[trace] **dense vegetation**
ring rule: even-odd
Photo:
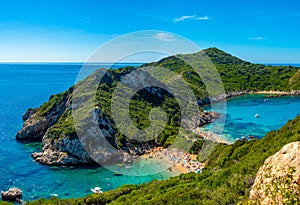
[[[267,66],[260,64],[254,64],[242,60],[216,48],[210,48],[204,51],[215,66],[221,77],[225,89],[227,93],[235,91],[243,91],[247,90],[256,91],[267,91],[274,90],[283,91],[300,90],[300,73],[299,69],[291,66]],[[203,85],[202,80],[194,73],[190,67],[181,60],[182,56],[188,56],[183,59],[192,58],[193,55],[198,55],[197,54],[181,55],[168,57],[157,62],[148,64],[146,65],[152,65],[159,66],[171,69],[182,74],[185,79],[192,84],[192,88],[199,85]]]
[[[58,200],[54,198],[49,200],[41,199],[28,204],[104,204],[108,203],[119,204],[234,204],[248,197],[249,190],[254,180],[257,171],[267,157],[272,155],[279,150],[287,143],[299,140],[300,136],[300,115],[295,120],[291,121],[280,130],[269,133],[264,139],[245,142],[238,142],[230,146],[221,144],[214,146],[215,150],[208,156],[199,155],[198,160],[208,159],[207,165],[203,173],[197,175],[193,173],[178,176],[165,181],[155,181],[140,185],[127,185],[100,195],[90,195],[81,199]],[[300,90],[299,69],[289,66],[267,66],[248,63],[215,48],[211,48],[204,51],[214,64],[221,77],[226,92],[243,91],[248,90],[252,91],[273,90],[283,91]],[[155,142],[160,145],[167,147],[178,133],[180,113],[178,103],[172,95],[165,91],[163,100],[154,95],[150,96],[144,88],[133,97],[130,106],[130,114],[137,127],[142,128],[149,126],[149,112],[154,107],[161,107],[168,115],[168,124]],[[169,57],[147,65],[167,68],[182,76],[184,80],[188,83],[198,100],[206,98],[208,94],[202,79],[192,68],[181,60],[182,55]],[[121,78],[136,69],[132,67],[126,67],[118,70],[110,70],[97,89],[96,100],[96,105],[99,105],[105,114],[112,122],[110,110],[112,94]],[[57,124],[47,131],[55,140],[62,136],[77,137],[72,122],[72,116],[68,110],[62,115]],[[40,116],[46,115],[63,100],[66,93],[52,96],[49,101],[36,110]],[[122,148],[129,140],[119,132],[115,134],[116,139],[115,147]],[[203,145],[203,141],[198,141],[192,147],[191,152],[197,152]],[[201,53],[184,55],[184,58],[193,58]],[[87,97],[93,94],[87,91],[81,93],[82,97]],[[94,78],[93,74],[86,81]]]
[[[252,91],[273,90],[283,91],[300,90],[299,68],[288,66],[267,66],[249,63],[215,48],[211,48],[204,51],[216,68],[218,73],[212,73],[203,77],[213,78],[217,79],[219,73],[226,93],[237,91],[244,91],[248,90]],[[163,99],[156,96],[144,89],[137,92],[130,102],[130,117],[137,127],[143,129],[149,127],[150,122],[149,118],[149,114],[152,108],[156,107],[160,107],[167,113],[168,121],[165,128],[156,140],[156,143],[165,147],[169,145],[178,133],[178,129],[180,122],[180,111],[177,100],[167,91],[163,90]],[[181,76],[188,84],[197,98],[198,102],[207,103],[208,92],[202,78],[185,62],[203,57],[203,51],[199,53],[173,56],[165,58],[157,62],[146,64],[142,66],[160,66],[171,70]],[[111,102],[112,96],[116,87],[122,78],[136,69],[130,66],[115,70],[112,69],[107,71],[108,74],[103,77],[96,94],[96,102],[90,103],[99,105],[105,114],[110,120],[115,129],[114,121],[111,116]],[[49,129],[49,133],[54,139],[58,139],[63,136],[77,137],[72,121],[73,121],[71,112],[66,112],[61,118],[56,125]],[[49,101],[44,104],[38,109],[38,113],[42,116],[47,115],[51,110],[65,99],[65,95],[71,93],[72,88],[65,92],[51,97]],[[115,147],[121,148],[129,141],[122,133],[117,132],[115,135]],[[80,91],[80,98],[90,97],[94,94],[83,88]],[[98,72],[104,72],[99,70],[84,81],[92,81]],[[205,69],[205,73],[210,73],[209,69]]]
[[[256,173],[267,157],[271,156],[281,149],[286,144],[300,140],[300,115],[293,120],[289,121],[284,127],[277,131],[273,131],[269,133],[262,139],[242,142],[238,142],[232,145],[227,145],[219,144],[209,157],[207,165],[203,173],[198,175],[193,173],[185,174],[163,181],[159,181],[155,180],[149,183],[138,185],[125,185],[115,190],[109,191],[99,195],[93,194],[81,199],[70,199],[66,200],[52,199],[48,200],[42,199],[29,203],[30,205],[51,204],[105,204],[109,203],[114,204],[203,204],[236,204],[241,201],[246,200],[248,196],[250,188],[254,181]]]

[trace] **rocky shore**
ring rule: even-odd
[[[236,97],[248,94],[251,92],[249,91],[235,91],[237,92],[226,93],[211,97],[209,97],[202,99],[198,100],[197,102],[199,106],[207,105],[212,103],[213,102],[220,102],[233,97]]]
[[[54,101],[55,103],[48,112],[41,114],[41,108],[31,109],[33,108],[28,109],[23,116],[24,123],[22,129],[17,133],[16,138],[17,140],[28,141],[42,141],[42,152],[34,153],[32,154],[32,158],[39,163],[49,165],[69,165],[90,164],[95,163],[95,159],[105,161],[110,151],[106,150],[92,157],[89,154],[82,145],[82,143],[78,138],[76,132],[73,136],[65,135],[62,133],[58,134],[52,130],[60,129],[58,121],[68,112],[72,110],[71,105],[72,87],[69,90],[59,95],[59,97],[55,96],[50,97],[49,102]],[[146,143],[138,143],[131,141],[121,148],[115,157],[119,161],[131,161],[130,156],[142,155],[148,152],[148,150],[158,145],[154,141]],[[239,92],[234,92],[200,100],[197,101],[200,106],[214,102],[219,102],[231,98],[252,93],[263,94],[273,94],[277,96],[295,95],[299,95],[300,91],[285,92],[269,91],[254,92],[246,91]],[[91,113],[97,121],[99,126],[105,134],[105,138],[114,144],[117,144],[114,134],[117,132],[113,126],[108,116],[104,114],[100,107],[96,107]],[[192,122],[190,128],[199,135],[198,128],[215,120],[219,115],[213,112],[203,112],[201,116],[191,119]],[[206,139],[216,141],[220,143],[229,143],[216,136],[208,136],[201,133]],[[149,90],[150,93],[160,96],[164,95],[157,89],[156,92]]]
[[[36,162],[47,165],[68,165],[91,164],[95,163],[95,154],[92,158],[82,145],[82,141],[75,137],[65,136],[53,140],[55,137],[51,131],[52,126],[48,127],[49,123],[43,123],[44,121],[48,122],[48,120],[44,118],[37,118],[34,114],[26,120],[22,129],[18,132],[17,137],[18,140],[36,141],[37,137],[33,137],[38,129],[40,134],[45,133],[42,137],[42,152],[33,153],[32,157]],[[152,148],[158,146],[154,141],[147,143],[137,143],[133,142],[132,144],[128,143],[120,152],[118,157],[121,159],[115,159],[123,162],[126,161],[130,162],[132,156],[142,155],[146,153]],[[202,126],[211,122],[216,119],[219,115],[213,112],[206,112],[200,117],[192,120],[197,123],[198,126]],[[99,120],[99,126],[104,128],[107,134],[107,138],[115,139],[113,135],[115,131],[110,124],[110,121],[104,117]],[[97,154],[96,158],[105,158],[106,153]],[[102,161],[104,160],[98,159],[96,161]],[[109,154],[109,151],[106,152]]]
[[[100,128],[104,136],[105,140],[109,142],[111,148],[104,147],[99,150],[96,146],[100,144],[102,139],[93,138],[97,141],[88,141],[84,142],[78,139],[77,132],[75,132],[72,118],[69,120],[72,110],[72,98],[73,88],[70,88],[69,90],[61,94],[50,97],[49,101],[40,107],[34,109],[30,108],[23,116],[24,123],[22,128],[16,135],[16,139],[20,141],[42,141],[42,152],[32,153],[32,157],[36,162],[47,165],[69,165],[92,164],[100,161],[104,163],[109,163],[109,159],[113,158],[114,160],[122,162],[131,162],[131,156],[142,155],[152,148],[160,145],[154,140],[143,142],[138,142],[134,140],[129,140],[121,147],[117,148],[118,141],[115,136],[117,131],[108,115],[102,110],[101,105],[97,106],[87,114],[93,117],[87,118],[92,120],[96,127]],[[220,116],[216,113],[212,112],[202,112],[200,115],[189,119],[190,123],[188,126],[192,130],[204,125],[210,123]],[[161,97],[165,94],[159,89],[153,90],[149,88],[148,93]],[[84,149],[83,142],[85,145],[90,144],[91,149],[96,149],[92,156]],[[91,129],[86,135],[97,133]],[[62,123],[68,124],[68,127],[61,127]],[[118,152],[109,150],[113,148],[118,149]]]
[[[3,191],[1,192],[2,200],[11,202],[15,202],[22,203],[22,191],[18,188],[10,188],[9,190],[5,191]]]

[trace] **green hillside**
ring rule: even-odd
[[[299,90],[300,74],[299,69],[291,66],[267,66],[260,64],[254,64],[242,60],[216,48],[210,48],[203,51],[210,59],[220,74],[226,92],[241,91],[249,90],[254,91],[268,91],[273,90],[284,91]],[[154,63],[146,64],[164,67],[180,73],[185,79],[193,85],[203,85],[201,79],[197,78],[191,68],[179,58],[172,56]],[[179,56],[185,56],[184,58],[192,57],[200,53],[194,53],[196,54],[178,55]],[[187,77],[191,75],[193,76],[192,81]]]
[[[207,165],[202,174],[197,175],[193,173],[185,174],[163,181],[156,180],[142,185],[126,185],[100,195],[90,195],[81,199],[60,200],[56,199],[47,200],[41,199],[28,204],[139,204],[234,204],[247,198],[258,168],[262,165],[265,159],[281,149],[286,143],[300,140],[300,115],[278,131],[271,132],[263,139],[236,143],[232,145],[218,144],[208,158]],[[248,90],[252,91],[273,90],[283,91],[300,90],[299,83],[299,68],[288,66],[267,66],[246,62],[215,48],[204,50],[218,70],[227,93],[235,91],[243,91]],[[151,95],[146,90],[142,90],[133,97],[131,104],[131,117],[140,129],[149,126],[148,114],[153,107],[160,106],[168,113],[168,123],[162,134],[155,140],[159,145],[168,146],[178,131],[180,111],[176,100],[170,93],[163,93],[164,99]],[[180,75],[187,81],[198,99],[202,99],[208,96],[202,79],[194,71],[177,56],[172,56],[156,62],[144,65],[157,66],[168,68]],[[101,105],[103,111],[110,119],[110,106],[112,94],[121,77],[135,70],[132,66],[120,69],[108,71],[109,75],[104,78],[98,88],[96,102]],[[69,111],[64,113],[55,125],[48,130],[56,140],[62,136],[77,137],[72,124],[72,118]],[[44,116],[63,101],[65,95],[71,95],[72,89],[65,93],[53,96],[49,101],[36,111]],[[115,146],[120,148],[129,141],[118,131],[115,135]],[[184,58],[194,58],[204,53],[184,55]],[[92,80],[98,71],[84,81]],[[89,92],[82,92],[82,96],[90,96]]]
[[[268,91],[272,90],[283,91],[300,90],[299,68],[287,66],[266,66],[258,64],[252,64],[239,59],[216,48],[211,48],[204,51],[204,52],[214,64],[220,74],[226,93],[230,93],[236,91],[260,91],[264,90]],[[164,111],[168,114],[168,120],[167,125],[159,137],[155,142],[166,147],[171,143],[173,139],[178,133],[180,114],[178,103],[174,97],[170,93],[163,91],[163,99],[150,93],[145,89],[141,89],[132,99],[130,103],[130,115],[136,126],[141,129],[149,127],[150,122],[148,117],[152,107],[162,107]],[[198,53],[173,56],[165,58],[157,62],[146,64],[142,66],[160,66],[171,70],[183,77],[194,93],[198,101],[204,103],[210,103],[207,100],[208,94],[204,83],[200,76],[188,65],[182,59],[197,59],[197,57],[203,55],[203,51]],[[112,69],[107,71],[110,75],[105,75],[100,84],[97,90],[96,97],[96,104],[101,105],[101,108],[108,118],[113,122],[111,115],[111,99],[115,89],[122,78],[129,73],[137,69],[133,67],[126,67],[116,70]],[[77,137],[72,122],[71,112],[65,112],[53,127],[48,130],[53,139],[58,139],[62,136]],[[53,95],[50,100],[37,109],[38,115],[43,116],[48,114],[59,104],[64,103],[65,95],[72,95],[72,88],[67,91],[57,95]],[[115,146],[120,148],[127,143],[127,139],[120,132],[115,133],[116,139]],[[84,80],[86,81],[92,81],[97,74],[102,71],[98,70],[93,74]],[[86,92],[81,88],[82,92],[80,97],[84,98],[92,95],[93,93]],[[112,123],[114,128],[116,126]]]
[[[266,158],[274,154],[278,151],[285,145],[291,142],[300,141],[300,115],[293,120],[289,121],[284,127],[277,131],[273,131],[267,134],[263,139],[243,142],[238,142],[232,145],[227,145],[219,144],[209,157],[207,165],[203,173],[198,175],[193,173],[185,174],[163,181],[159,181],[155,180],[149,183],[138,185],[126,185],[114,190],[106,192],[100,195],[93,194],[81,199],[58,200],[58,199],[45,200],[43,199],[32,202],[31,205],[50,204],[130,204],[199,204],[207,205],[208,204],[235,204],[247,198],[251,187],[254,181],[256,173]]]

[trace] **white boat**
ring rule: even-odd
[[[104,193],[102,192],[100,187],[96,187],[90,190],[94,193]]]
[[[260,115],[259,114],[255,114],[255,118],[260,118]]]

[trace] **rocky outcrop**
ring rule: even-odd
[[[286,145],[278,152],[274,155],[268,158],[264,163],[257,173],[255,181],[250,192],[250,199],[256,203],[259,202],[264,205],[275,203],[274,202],[267,193],[266,194],[267,189],[272,189],[271,183],[274,178],[285,176],[288,174],[290,168],[293,167],[295,168],[295,172],[293,174],[294,183],[300,183],[300,142],[295,142]],[[282,204],[281,197],[282,196],[278,196],[276,204]],[[293,187],[289,187],[290,190]]]
[[[50,129],[43,136],[42,142],[43,146],[42,152],[35,153],[31,154],[34,160],[42,164],[51,165],[69,165],[88,164],[95,163],[95,161],[105,163],[104,158],[102,154],[109,153],[109,150],[105,150],[105,153],[100,153],[93,150],[97,150],[101,144],[98,142],[97,144],[97,131],[95,131],[96,134],[92,136],[85,136],[91,132],[83,133],[74,133],[77,135],[81,136],[80,140],[77,136],[63,136],[65,135],[56,136],[57,134]],[[112,128],[112,124],[106,116],[99,107],[97,107],[90,112],[91,116],[91,123],[97,122],[96,126],[101,129],[101,132],[106,139],[112,139],[109,141],[113,142],[116,131]],[[102,157],[104,159],[98,159]],[[80,132],[80,130],[77,131]]]
[[[48,137],[50,136],[45,135],[43,139],[43,151],[41,152],[34,153],[32,154],[32,158],[39,163],[49,165],[70,165],[85,164],[94,163],[93,159],[90,156],[83,147],[81,143],[78,139],[71,139],[67,137],[51,142],[51,138]]]
[[[24,122],[30,117],[34,114],[36,113],[36,109],[29,108],[23,115],[22,118]]]
[[[106,163],[110,163],[110,161],[119,162],[130,162],[135,155],[141,155],[147,152],[150,148],[159,144],[155,144],[155,140],[147,142],[139,142],[134,140],[128,139],[118,145],[118,142],[115,136],[117,132],[116,128],[111,119],[102,109],[102,104],[97,104],[94,108],[90,108],[81,113],[87,119],[80,119],[80,126],[84,126],[82,134],[79,128],[75,130],[73,125],[69,126],[67,122],[74,123],[72,116],[78,110],[83,109],[81,105],[85,103],[71,102],[75,100],[73,87],[67,91],[51,97],[46,103],[39,108],[33,109],[29,109],[23,116],[24,123],[22,128],[15,137],[19,140],[38,141],[42,141],[42,152],[32,153],[32,158],[39,163],[49,165],[71,165],[88,164],[97,162]],[[101,80],[107,84],[111,84],[115,80],[121,81],[126,85],[137,91],[141,88],[146,88],[142,91],[152,98],[161,99],[170,94],[164,89],[159,88],[167,85],[162,85],[158,80],[152,79],[148,72],[139,71],[137,72],[131,72],[131,75],[125,75],[126,72],[120,74],[116,73],[112,74],[107,72]],[[194,116],[191,118],[183,119],[191,130],[211,122],[219,116],[217,113],[203,112],[198,116]],[[89,86],[84,86],[85,81],[88,84],[94,81],[100,82],[98,74],[102,71],[99,71],[89,77],[80,84],[82,90],[79,94],[83,101],[90,99]],[[123,98],[124,91],[119,98]],[[99,133],[99,128],[101,131],[101,136]]]
[[[22,191],[18,188],[11,188],[7,191],[1,192],[2,198],[2,200],[7,201],[13,202],[17,202],[21,203],[22,202],[21,198],[22,200]]]
[[[54,125],[70,105],[70,95],[71,89],[68,90],[68,91],[62,94],[61,93],[62,97],[60,100],[54,101],[56,102],[48,106],[51,108],[45,113],[38,112],[40,111],[38,110],[42,108],[35,109],[29,108],[23,116],[23,119],[24,123],[22,129],[17,133],[16,138],[18,140],[41,141],[41,140],[48,129]],[[51,100],[53,96],[49,98],[49,104],[52,103]],[[44,105],[45,106],[46,102]]]
[[[248,94],[251,92],[247,91],[235,91],[237,92],[226,93],[215,96],[203,98],[204,99],[200,99],[197,101],[199,106],[205,105],[209,104],[213,102],[220,102],[233,97],[236,97]]]

